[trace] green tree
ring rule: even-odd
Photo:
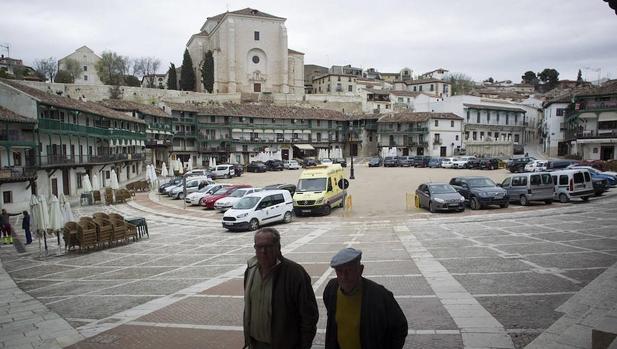
[[[533,71],[526,71],[522,77],[522,82],[526,84],[531,84],[536,85],[538,81],[538,79],[536,75]]]
[[[140,81],[136,76],[132,75],[125,75],[123,78],[123,85],[126,86],[139,87],[141,86],[141,82]]]
[[[74,83],[74,79],[73,75],[69,72],[65,70],[59,70],[55,77],[54,82],[59,83]]]
[[[52,57],[47,58],[35,60],[34,64],[34,68],[45,80],[54,81],[54,78],[58,70],[58,64],[56,59]]]
[[[97,62],[95,67],[100,79],[104,84],[111,85],[119,85],[123,84],[123,79],[125,75],[127,75],[129,59],[114,52],[106,51],[101,54],[101,59]]]
[[[81,64],[76,60],[71,58],[67,58],[67,59],[62,60],[60,64],[60,70],[66,71],[66,72],[70,74],[73,81],[80,75],[83,70]]]
[[[451,95],[461,95],[468,94],[472,90],[475,85],[472,79],[468,76],[462,73],[450,73],[444,77],[444,80],[450,82],[451,86]]]
[[[170,67],[168,71],[168,75],[167,88],[170,90],[176,90],[178,89],[177,82],[176,68],[174,64],[170,62]]]
[[[3,68],[0,68],[0,78],[4,78],[9,79],[13,78],[9,73],[8,75],[7,69],[5,67],[1,67]]]
[[[187,49],[185,49],[181,70],[180,85],[180,89],[186,91],[195,91],[195,74],[192,61]]]
[[[578,71],[576,83],[577,86],[581,85],[584,81],[582,77],[582,73],[580,69]]]
[[[559,73],[557,70],[550,68],[546,68],[541,72],[537,74],[537,75],[540,81],[542,81],[549,90],[557,86],[557,85],[559,81]]]
[[[202,82],[205,90],[209,93],[213,93],[214,79],[214,61],[212,51],[208,51],[205,55],[202,67],[201,68],[202,78]]]

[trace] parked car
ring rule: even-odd
[[[573,198],[580,197],[583,201],[587,201],[594,194],[594,190],[591,175],[587,169],[568,169],[566,170],[561,170],[550,172],[552,177],[555,188],[554,200],[558,200],[563,203],[568,202]]]
[[[213,194],[221,188],[230,185],[226,184],[210,184],[192,193],[186,195],[185,202],[190,205],[200,205],[202,199],[206,196]]]
[[[454,162],[453,164],[455,158],[449,157],[444,157],[446,158],[442,158],[441,165],[442,168],[453,168],[454,164]]]
[[[547,167],[548,161],[542,160],[533,160],[529,162],[524,166],[524,171],[527,172],[542,172],[547,170]]]
[[[328,158],[322,158],[321,160],[320,158],[320,163],[323,164],[327,165],[332,164],[333,164],[333,160]]]
[[[375,157],[376,158],[371,158],[368,163],[368,167],[381,167],[382,163],[382,162],[381,158]]]
[[[230,231],[235,230],[257,230],[260,226],[277,222],[281,222],[288,223],[292,221],[293,215],[293,200],[291,194],[286,190],[268,190],[248,195],[239,200],[231,209],[227,210],[223,216],[222,222],[222,226]]]
[[[453,210],[461,212],[465,210],[465,198],[460,194],[450,185],[446,183],[423,183],[416,190],[416,194],[417,206],[420,208],[425,208],[434,213],[438,211],[444,210],[448,211]]]
[[[188,171],[183,175],[186,177],[201,176],[205,176],[210,178],[214,178],[214,176],[212,172],[210,170],[206,169],[195,169]]]
[[[399,157],[398,158],[398,162],[400,167],[409,167],[413,166],[414,162],[414,160],[412,156],[401,156]]]
[[[238,177],[239,177],[243,174],[244,170],[244,168],[242,164],[233,164],[235,176]]]
[[[489,177],[475,176],[466,176],[464,177],[455,177],[450,180],[449,184],[453,186],[465,199],[472,210],[475,210],[487,207],[489,205],[498,205],[503,208],[509,207],[509,197],[505,189],[498,187]]]
[[[201,201],[200,205],[208,209],[214,209],[214,205],[218,200],[228,196],[232,194],[236,190],[240,188],[247,188],[252,187],[249,185],[232,185],[225,187],[223,187],[216,192],[211,195],[204,197]]]
[[[179,177],[175,177],[168,182],[160,185],[159,188],[159,193],[162,194],[166,192],[166,188],[173,186],[175,186],[180,183],[181,183],[182,179],[182,178],[180,175]]]
[[[452,162],[452,167],[461,169],[464,168],[468,168],[468,164],[470,160],[474,160],[477,158],[474,156],[462,156],[455,158]]]
[[[576,161],[572,160],[549,160],[547,166],[547,170],[550,171],[565,169],[569,166],[577,163]]]
[[[300,164],[295,160],[287,160],[283,162],[283,167],[286,169],[292,170],[299,169],[301,168]]]
[[[269,160],[265,162],[268,171],[283,171],[284,168],[283,163],[281,160]]]
[[[247,167],[247,172],[262,172],[262,173],[267,171],[267,167],[263,162],[259,161],[252,161]]]
[[[594,179],[592,175],[592,181],[594,192],[594,196],[601,196],[604,192],[608,191],[610,186],[609,185],[607,180],[605,179],[595,178]]]
[[[386,167],[398,167],[399,165],[398,157],[394,156],[386,156],[383,162],[383,166]]]
[[[507,168],[511,173],[524,172],[524,168],[527,163],[536,159],[532,157],[520,157],[518,158],[512,158],[508,161],[507,166]]]
[[[491,170],[498,169],[500,160],[495,158],[482,158],[484,159],[480,159],[480,161],[479,168],[485,170]]]
[[[593,177],[602,179],[606,179],[608,182],[609,186],[614,187],[617,183],[617,176],[616,178],[617,173],[609,171],[602,172],[590,166],[571,165],[566,169],[587,169]]]
[[[305,158],[307,159],[304,159],[302,167],[304,168],[313,166],[317,166],[318,164],[317,160],[309,158]]]
[[[470,169],[479,169],[480,167],[481,160],[477,158],[469,158],[465,166],[465,168]]]
[[[427,167],[428,165],[429,160],[430,162],[430,156],[424,156],[418,155],[413,157],[413,166],[416,167],[422,167],[420,168]]]
[[[186,190],[186,194],[189,194],[195,192],[204,187],[210,184],[214,184],[214,181],[207,177],[190,177],[186,179],[186,186],[181,184],[175,187],[168,192],[168,196],[169,196],[173,199],[184,199],[185,195],[185,188]]]
[[[229,209],[242,198],[247,195],[262,191],[262,188],[239,188],[234,191],[229,195],[218,200],[214,204],[214,209],[220,212],[224,212]]]
[[[551,174],[547,172],[541,173],[524,173],[511,175],[503,180],[503,181],[499,186],[506,190],[509,196],[510,202],[518,202],[523,206],[529,205],[530,201],[543,201],[547,204],[552,204],[555,190],[551,175]]]
[[[441,167],[442,161],[443,159],[439,157],[434,157],[429,160],[428,167],[431,168],[437,168]]]
[[[336,164],[340,164],[342,168],[343,167],[347,167],[347,163],[345,158],[335,158],[334,160],[333,158],[333,163]]]
[[[290,192],[292,197],[296,190],[296,185],[292,184],[273,184],[264,187],[263,190],[286,190]]]
[[[222,178],[230,178],[234,176],[235,176],[235,174],[234,165],[228,164],[220,164],[222,165],[217,165],[212,172],[213,175],[215,179]]]

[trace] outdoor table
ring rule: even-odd
[[[136,218],[126,219],[126,222],[135,225],[137,229],[138,236],[140,239],[143,235],[147,235],[149,239],[148,227],[147,226],[146,219],[141,217]]]
[[[91,192],[86,192],[88,193],[82,193],[80,197],[80,202],[81,206],[88,205],[92,205],[94,200],[93,201],[93,196]]]

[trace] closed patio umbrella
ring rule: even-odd
[[[70,203],[65,197],[63,193],[62,194],[61,192],[59,200],[60,202],[60,206],[64,219],[65,224],[67,222],[74,221],[74,216],[71,207]]]
[[[93,188],[88,174],[85,174],[82,178],[82,187],[85,193],[86,192],[91,192]]]
[[[64,225],[64,217],[61,210],[59,199],[53,194],[49,206],[49,229],[57,235],[58,246],[59,248],[61,243],[60,240],[60,232]]]
[[[118,178],[116,172],[112,168],[111,172],[111,176],[110,181],[111,179],[111,185],[110,183],[111,188],[115,190],[119,189],[119,187]]]
[[[47,245],[46,234],[49,227],[49,212],[48,208],[47,201],[43,195],[40,195],[37,197],[38,203],[35,216],[37,221],[37,235],[40,237],[42,233],[44,243],[45,251],[46,256],[47,254],[48,247]]]
[[[168,177],[169,173],[168,172],[167,167],[165,162],[163,162],[161,172],[161,176],[164,177]]]
[[[188,164],[188,171],[192,171],[193,169],[192,159],[189,159]]]
[[[97,191],[101,189],[100,182],[98,177],[95,173],[92,177],[92,189],[93,191]]]
[[[181,160],[178,159],[177,162],[177,168],[180,175],[182,175],[184,172],[183,164]]]

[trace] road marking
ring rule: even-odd
[[[412,259],[434,292],[459,328],[461,333],[463,343],[466,348],[478,348],[482,347],[495,348],[515,348],[512,340],[504,328],[447,270],[443,267],[411,232],[407,226],[398,225],[393,228]]]

